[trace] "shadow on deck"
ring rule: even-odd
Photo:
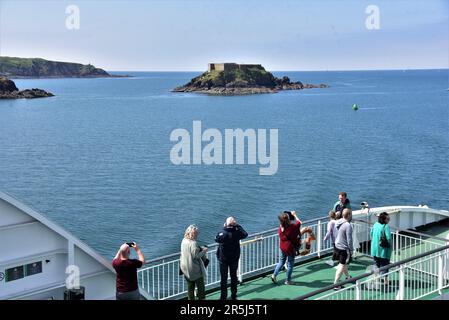
[[[284,269],[277,277],[277,284],[272,283],[271,278],[271,274],[245,282],[238,286],[238,299],[243,300],[284,300],[293,299],[315,290],[332,284],[334,280],[336,269],[326,263],[327,258],[319,259],[295,266],[292,276],[292,280],[293,284],[289,285],[284,284],[286,274]],[[354,276],[365,273],[373,263],[372,258],[367,256],[358,256],[349,266],[349,275]],[[219,290],[208,295],[206,298],[212,300],[219,299],[220,295]],[[230,296],[230,290],[228,287],[228,296]]]

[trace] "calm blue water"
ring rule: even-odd
[[[449,147],[448,70],[424,71],[312,72],[285,72],[291,79],[311,83],[328,83],[331,88],[284,92],[276,94],[230,97],[218,97],[193,94],[170,93],[169,89],[186,82],[198,73],[133,73],[134,78],[100,79],[60,79],[16,80],[18,88],[40,87],[57,95],[52,98],[30,100],[0,101],[0,190],[10,193],[57,222],[110,259],[122,242],[134,240],[141,244],[148,259],[178,250],[185,227],[192,222],[201,228],[200,241],[211,243],[227,215],[233,215],[252,233],[277,226],[276,214],[282,209],[296,209],[304,220],[325,215],[336,200],[338,191],[347,191],[350,199],[356,206],[365,199],[372,206],[424,203],[436,208],[449,209]],[[206,166],[175,166],[170,163],[169,153],[173,143],[169,141],[170,132],[177,127],[192,130],[192,120],[201,120],[204,128],[271,128],[279,128],[279,170],[274,176],[259,176],[258,165]],[[356,113],[350,108],[354,102],[361,106]]]

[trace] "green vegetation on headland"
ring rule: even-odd
[[[40,89],[35,88],[31,89],[21,90],[18,89],[13,81],[8,79],[4,77],[0,77],[0,99],[10,99],[31,98],[35,98],[48,97],[55,96],[51,93]]]
[[[114,75],[111,75],[102,69],[97,68],[90,64],[86,65],[75,63],[51,61],[39,58],[28,58],[6,57],[0,57],[0,76],[3,76],[11,78],[40,78],[57,77],[55,78],[64,77],[118,77]]]
[[[317,85],[305,84],[298,82],[293,82],[287,77],[277,78],[271,73],[267,71],[260,65],[250,65],[242,64],[226,63],[224,64],[209,64],[209,70],[198,76],[190,80],[190,82],[182,86],[173,89],[174,92],[197,92],[218,95],[236,95],[245,94],[268,93],[274,93],[283,90],[298,90],[306,88],[323,88],[328,86],[324,84]]]

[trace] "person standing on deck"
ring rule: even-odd
[[[331,257],[326,263],[330,265],[330,266],[334,266],[334,261],[338,260],[337,255],[337,251],[335,245],[335,243],[337,232],[335,225],[336,223],[336,214],[334,210],[330,210],[328,214],[329,220],[329,221],[327,225],[327,230],[326,234],[324,238],[324,242],[325,242],[330,239],[333,249],[333,253]]]
[[[221,293],[220,300],[227,300],[227,289],[228,269],[231,279],[231,300],[237,300],[237,285],[238,281],[237,276],[237,272],[240,255],[240,240],[246,238],[248,235],[246,231],[241,227],[233,217],[228,217],[225,222],[223,230],[217,234],[215,240],[219,245],[217,252],[217,257],[219,262],[221,279],[220,285],[221,287]]]
[[[352,211],[349,209],[344,209],[342,213],[342,218],[336,221],[336,225],[337,235],[335,245],[337,251],[338,259],[339,263],[337,267],[334,284],[337,284],[343,272],[347,279],[351,277],[348,272],[348,266],[351,261],[352,257],[353,247],[353,230],[350,222],[352,218]],[[338,290],[344,287],[343,286],[338,286],[333,289]]]
[[[277,276],[287,260],[287,272],[285,284],[289,285],[292,284],[291,278],[293,270],[294,261],[295,257],[295,253],[299,247],[300,241],[299,236],[301,232],[300,228],[301,226],[301,222],[298,218],[295,211],[281,213],[278,217],[280,224],[278,229],[278,233],[280,241],[280,258],[278,263],[275,268],[273,275],[271,277],[272,282],[275,283],[277,282]],[[293,216],[295,222],[290,221],[289,215]]]
[[[342,217],[342,213],[344,209],[352,209],[350,203],[350,201],[347,197],[347,193],[345,192],[340,192],[338,197],[339,199],[334,205],[333,210],[334,212],[335,210],[337,219],[339,219]]]
[[[392,241],[391,232],[388,224],[390,220],[390,217],[387,212],[380,213],[378,218],[378,222],[376,222],[371,230],[371,256],[373,256],[376,267],[380,268],[389,264],[392,252]],[[385,283],[389,283],[386,277],[384,279]],[[381,274],[387,273],[389,271],[385,270]]]
[[[145,261],[144,256],[140,249],[135,242],[130,243],[125,243],[121,246],[113,260],[112,265],[115,270],[117,275],[116,282],[116,300],[140,300],[140,295],[138,287],[137,274],[137,269],[142,267]],[[134,248],[138,256],[138,259],[129,259],[130,255],[130,247]]]
[[[186,280],[188,285],[188,300],[195,300],[195,286],[197,289],[197,296],[199,300],[205,300],[205,281],[206,271],[204,262],[207,258],[207,247],[200,247],[197,242],[199,231],[195,225],[190,225],[185,231],[184,237],[181,244],[180,269]]]

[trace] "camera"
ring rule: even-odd
[[[295,218],[292,213],[291,211],[284,211],[284,213],[287,213],[289,217],[289,220],[295,220]]]
[[[135,243],[133,242],[127,242],[126,244],[130,247],[134,247],[135,245]]]
[[[362,201],[364,202],[360,202],[362,203],[360,204],[362,209],[369,208],[369,204],[365,201]]]

